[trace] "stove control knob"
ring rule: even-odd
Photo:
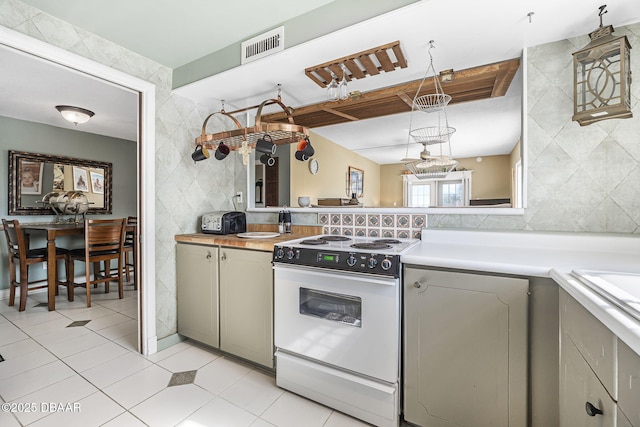
[[[370,269],[371,269],[375,268],[378,263],[378,262],[373,256],[368,259],[368,265]]]
[[[282,248],[278,248],[276,252],[276,258],[278,259],[282,259],[284,256],[284,250]]]
[[[289,249],[287,252],[287,259],[292,260],[294,258],[295,254],[294,250],[293,249]]]
[[[351,267],[352,267],[356,264],[357,260],[355,256],[352,254],[351,254],[347,257],[346,261],[347,265]]]
[[[381,261],[381,268],[386,271],[390,269],[392,266],[392,262],[390,259],[386,258]]]

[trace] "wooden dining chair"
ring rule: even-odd
[[[136,243],[137,235],[137,229],[138,219],[134,216],[128,216],[126,224],[125,239],[123,248],[124,252],[124,270],[127,282],[131,282],[131,275],[133,275],[133,280],[134,290],[137,290],[138,273],[136,268],[137,260],[137,247]]]
[[[85,283],[70,282],[68,297],[69,301],[74,301],[74,287],[86,287],[87,307],[91,307],[91,285],[96,285],[100,283],[105,283],[105,293],[109,293],[109,282],[118,281],[119,299],[124,298],[123,283],[123,250],[126,221],[125,217],[120,219],[85,220],[85,247],[69,251],[70,266],[68,275],[74,279],[74,266],[76,261],[85,262]],[[117,261],[117,270],[109,268],[112,260]],[[104,261],[108,267],[100,271],[99,264]],[[91,279],[91,267],[93,263],[93,279]]]
[[[2,223],[6,238],[8,247],[8,258],[10,283],[9,306],[13,306],[15,302],[15,294],[16,288],[20,289],[19,311],[24,311],[26,307],[27,296],[29,290],[41,289],[47,287],[47,279],[29,281],[29,266],[39,263],[47,263],[47,247],[32,249],[29,248],[29,238],[22,230],[18,220],[10,220],[2,219]],[[64,260],[67,279],[66,283],[58,281],[56,284],[56,296],[58,293],[58,286],[67,284],[69,276],[69,260],[68,256],[69,252],[67,249],[56,247],[56,259],[60,260]]]

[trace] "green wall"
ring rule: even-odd
[[[83,159],[107,162],[111,162],[113,166],[113,207],[111,215],[90,216],[94,218],[103,217],[124,217],[136,215],[137,143],[132,141],[108,137],[4,117],[0,117],[0,216],[4,218],[14,218],[24,222],[50,222],[54,216],[40,215],[8,216],[8,151],[13,150],[74,157]],[[7,246],[3,235],[0,245],[0,290],[9,289],[8,278]],[[44,278],[44,270],[39,266],[33,266],[30,271],[30,279]],[[60,241],[60,246],[71,247],[82,247],[82,242],[77,239]],[[32,237],[31,247],[37,247],[46,245],[45,238]]]

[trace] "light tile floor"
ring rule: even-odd
[[[345,427],[369,425],[277,387],[274,375],[185,340],[146,358],[136,351],[137,329],[137,308],[136,293],[131,286],[125,286],[125,300],[119,300],[115,291],[105,295],[100,288],[92,293],[92,308],[87,308],[83,289],[76,290],[75,302],[67,302],[65,291],[61,289],[56,301],[56,312],[47,311],[45,293],[34,293],[29,296],[26,311],[21,313],[7,305],[7,300],[0,301],[0,354],[5,360],[0,363],[0,395],[3,406],[0,412],[0,426],[82,426],[133,427],[137,426],[232,427],[305,426]],[[169,386],[173,373],[196,371],[193,383]],[[73,322],[80,322],[78,326],[70,326]]]

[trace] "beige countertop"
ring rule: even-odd
[[[275,244],[314,235],[322,234],[322,226],[298,226],[294,225],[292,228],[292,233],[284,233],[272,238],[241,238],[234,234],[222,235],[199,233],[175,235],[175,242],[207,245],[233,247],[272,252]],[[248,224],[247,231],[277,231],[277,224]]]

